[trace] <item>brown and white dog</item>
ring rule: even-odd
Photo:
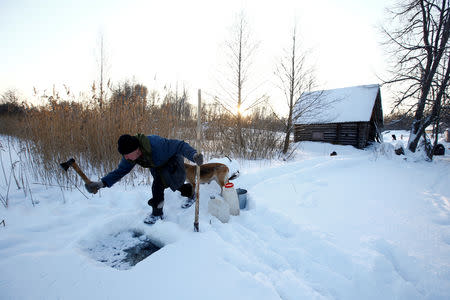
[[[225,164],[217,163],[208,163],[200,166],[200,183],[209,183],[213,180],[217,182],[217,183],[221,188],[221,193],[225,184],[230,180],[237,178],[239,174],[239,171],[235,172],[229,178],[229,168]],[[191,183],[195,192],[195,184],[196,166],[185,163],[186,177],[188,182]]]

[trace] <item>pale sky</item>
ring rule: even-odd
[[[64,83],[76,93],[83,91],[88,92],[93,81],[98,79],[97,53],[99,46],[99,35],[103,33],[109,68],[107,76],[114,82],[134,78],[151,89],[166,84],[175,86],[176,82],[186,85],[191,91],[201,90],[213,95],[223,64],[224,44],[228,38],[237,14],[244,10],[254,39],[260,43],[253,61],[253,71],[255,82],[261,81],[261,93],[268,93],[274,99],[280,97],[273,74],[278,59],[289,45],[292,26],[296,21],[305,48],[312,48],[311,61],[316,65],[317,75],[321,88],[327,89],[366,84],[380,83],[376,76],[385,73],[383,49],[379,44],[381,37],[377,28],[384,20],[384,8],[391,2],[387,0],[334,0],[312,1],[301,0],[255,1],[229,0],[225,1],[167,0],[163,1],[115,0],[102,1],[88,0],[69,1],[57,0],[0,0],[0,93],[10,88],[18,89],[25,96],[31,95],[34,86],[40,90],[51,89],[54,84],[60,91]],[[387,93],[382,95],[386,107],[388,99]],[[191,102],[196,103],[196,94],[192,93]]]

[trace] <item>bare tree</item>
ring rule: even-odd
[[[105,88],[110,87],[110,82],[109,78],[105,84],[107,71],[109,69],[109,65],[105,51],[104,38],[104,34],[100,32],[99,36],[98,47],[98,57],[97,57],[99,69],[98,96],[96,96],[101,108],[107,96],[106,93],[107,89]],[[95,82],[93,86],[94,96],[95,94],[96,87],[95,89]]]
[[[448,74],[449,66],[446,68],[442,68],[442,65],[438,72],[442,71],[446,71],[447,77],[447,83],[446,87],[443,87],[442,90],[441,104],[437,110],[436,117],[434,123],[434,128],[433,133],[435,138],[433,146],[433,151],[437,145],[438,141],[438,135],[440,131],[441,121],[443,125],[444,124],[450,125],[449,121],[450,117],[450,102],[449,93],[450,87],[448,84]],[[443,62],[450,62],[450,51],[447,51],[445,54],[446,57],[443,58]],[[442,84],[445,79],[445,75],[443,76],[439,73],[437,83]],[[438,91],[441,89],[437,89]]]
[[[22,108],[23,106],[20,100],[19,93],[17,90],[13,89],[9,89],[0,95],[0,116],[7,115],[18,115],[24,112]],[[0,124],[2,123],[0,120]]]
[[[141,103],[144,108],[147,104],[148,89],[145,85],[128,80],[121,83],[119,82],[115,88],[113,88],[111,97],[110,101],[113,103],[117,103],[123,105],[133,102],[137,103]]]
[[[266,94],[255,98],[253,92],[258,88],[252,88],[249,83],[249,73],[254,53],[258,46],[258,44],[252,40],[249,27],[243,12],[238,17],[237,21],[232,28],[232,37],[226,42],[227,60],[227,66],[230,72],[226,79],[218,82],[224,94],[214,99],[231,114],[235,116],[237,130],[236,135],[237,143],[240,149],[244,150],[246,146],[242,131],[243,125],[243,113],[257,106],[267,99]]]
[[[302,112],[295,109],[302,93],[309,91],[315,87],[315,83],[314,68],[306,65],[308,52],[301,49],[298,43],[297,27],[294,25],[291,37],[292,41],[291,46],[289,50],[285,50],[285,54],[276,68],[276,74],[280,81],[280,87],[284,93],[287,101],[288,111],[288,115],[285,124],[285,136],[282,153],[286,154],[289,148],[290,142],[290,137],[293,130],[293,123],[296,118],[298,118],[301,113]]]
[[[19,102],[19,100],[18,91],[14,89],[7,89],[5,92],[0,95],[0,102],[1,104],[5,104],[9,103],[17,105]]]
[[[431,160],[432,156],[432,149],[425,134],[425,128],[437,120],[448,95],[448,85],[450,77],[449,41],[450,29],[450,13],[449,8],[450,0],[408,0],[399,2],[390,12],[392,22],[390,28],[381,28],[388,39],[386,43],[390,48],[392,60],[391,78],[384,82],[390,85],[399,87],[394,109],[404,106],[409,105],[407,112],[415,112],[408,144],[409,151],[415,152],[421,137],[425,136],[427,155]]]

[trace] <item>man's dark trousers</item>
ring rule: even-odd
[[[164,191],[166,187],[164,185],[162,181],[160,176],[156,176],[153,178],[152,191],[153,197],[147,202],[153,209],[152,214],[155,216],[159,216],[163,215],[164,195]],[[193,196],[193,189],[192,184],[186,183],[176,190],[181,191],[181,195],[188,198]]]

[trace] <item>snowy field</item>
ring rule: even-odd
[[[166,190],[165,220],[149,226],[141,222],[150,209],[146,202],[151,196],[150,186],[135,187],[118,184],[86,199],[78,190],[62,192],[60,188],[31,185],[33,198],[38,204],[34,207],[21,190],[10,190],[10,208],[0,207],[0,222],[4,219],[6,227],[0,224],[0,299],[293,299],[450,299],[450,144],[446,144],[446,157],[436,157],[432,163],[425,162],[416,155],[400,156],[393,155],[390,147],[372,147],[365,150],[320,143],[305,142],[298,145],[294,159],[290,161],[235,161],[230,167],[240,169],[241,176],[234,181],[235,186],[248,189],[248,206],[237,216],[233,216],[226,225],[208,214],[207,205],[210,195],[220,190],[217,184],[202,185],[200,191],[200,233],[193,232],[194,206],[185,210],[180,208],[182,201],[180,194]],[[147,239],[162,248],[134,266],[119,263],[128,248]],[[385,134],[385,142],[391,144],[406,143],[407,132],[390,132]],[[0,193],[5,196],[5,174],[0,176]],[[404,140],[392,141],[392,133],[405,135]],[[9,162],[9,154],[1,150],[3,163]],[[331,151],[336,151],[338,156],[330,156]]]

